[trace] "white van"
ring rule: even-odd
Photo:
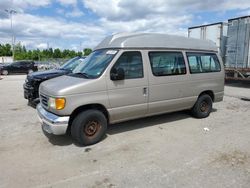
[[[70,75],[60,77],[43,82],[40,86],[40,103],[37,107],[37,111],[42,124],[43,129],[49,133],[59,135],[71,132],[72,137],[81,144],[86,145],[93,144],[101,140],[105,134],[108,124],[115,123],[148,116],[187,109],[190,109],[193,115],[198,118],[203,118],[208,117],[212,109],[212,103],[222,101],[224,92],[224,72],[223,63],[217,53],[217,47],[213,42],[163,34],[155,34],[145,33],[143,34],[119,34],[108,37],[102,41],[86,59],[84,64],[80,64]]]

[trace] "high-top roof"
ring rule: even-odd
[[[190,38],[179,36],[165,34],[151,33],[120,33],[122,34],[117,34],[106,37],[100,44],[95,47],[95,50],[99,49],[118,48],[156,48],[179,49],[198,50],[215,51],[217,52],[218,50],[216,46],[212,41]]]

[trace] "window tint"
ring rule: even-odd
[[[28,67],[32,65],[32,62],[21,62],[21,65]]]
[[[140,52],[124,52],[119,58],[112,69],[116,69],[123,68],[125,73],[125,79],[142,78],[143,76],[143,68],[142,57]]]
[[[14,66],[20,66],[22,64],[19,62],[15,62],[11,64]]]
[[[152,71],[155,76],[162,76],[175,75],[186,74],[186,69],[184,60],[183,56],[181,52],[149,52],[150,63],[151,65]]]
[[[198,73],[215,72],[219,72],[221,69],[220,64],[216,55],[216,54],[195,53],[187,53],[187,55],[190,71],[192,73]]]

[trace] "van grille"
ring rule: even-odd
[[[49,98],[46,96],[42,94],[40,94],[40,101],[42,105],[44,108],[48,108],[48,102]]]

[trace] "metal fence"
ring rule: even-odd
[[[41,70],[47,70],[57,68],[59,67],[67,61],[69,59],[46,59],[48,60],[39,61],[35,61],[35,62],[38,66],[38,70],[40,71]]]

